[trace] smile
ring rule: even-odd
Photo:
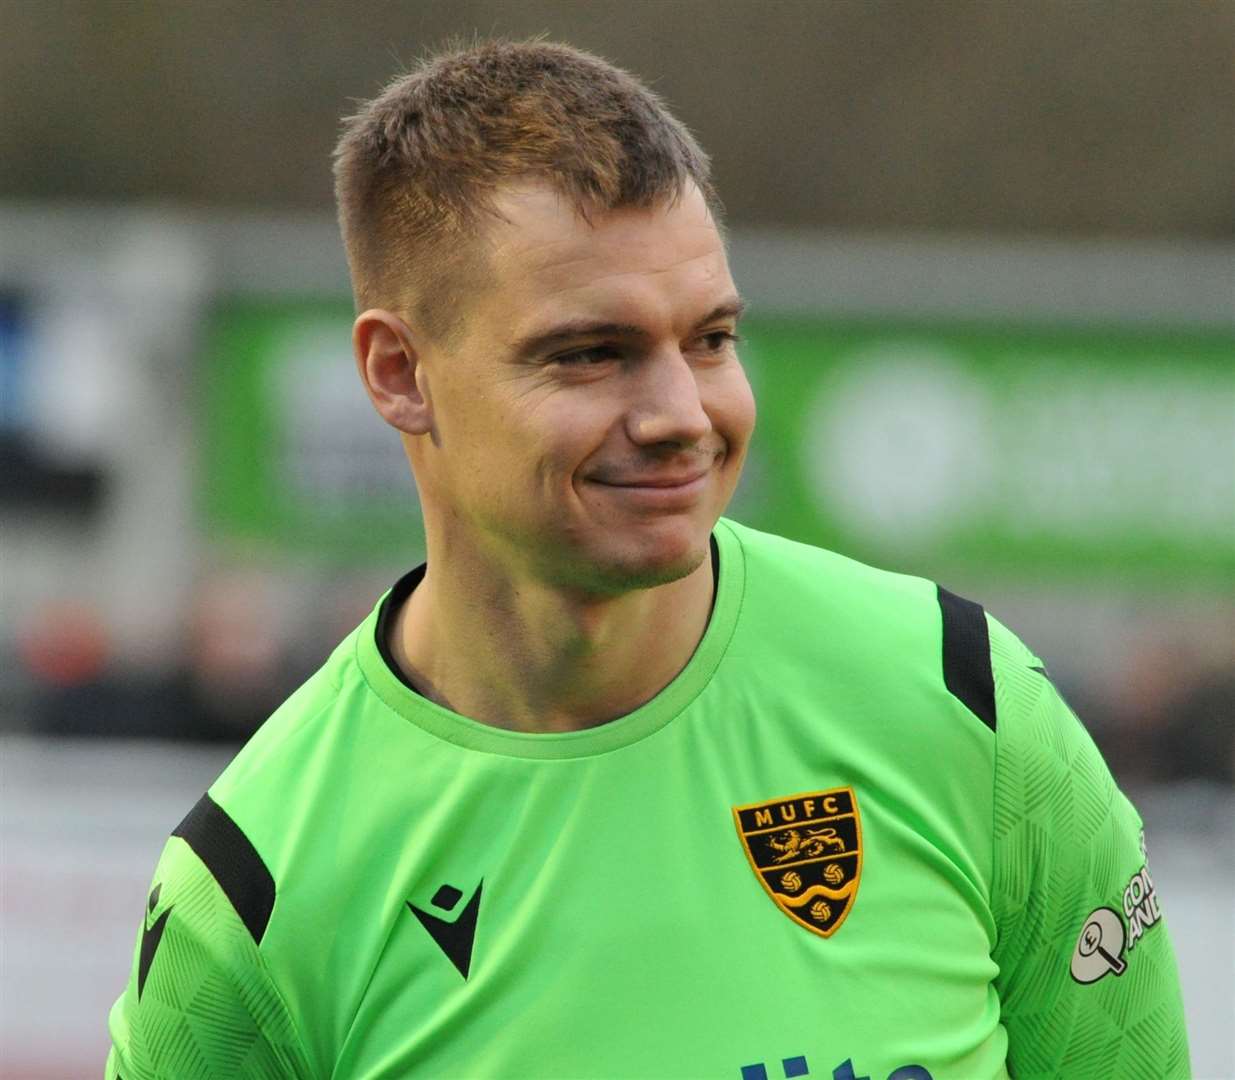
[[[610,483],[594,479],[591,483],[622,498],[650,508],[675,509],[687,507],[694,503],[706,488],[711,469],[698,475],[676,482],[667,483],[663,478],[640,483]]]

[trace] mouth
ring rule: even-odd
[[[685,488],[697,482],[707,475],[710,469],[704,469],[693,473],[685,474],[677,474],[644,478],[633,478],[629,480],[596,480],[595,482],[605,486],[625,488],[641,488],[664,489]]]
[[[694,473],[642,478],[619,482],[595,479],[588,481],[605,492],[648,509],[685,509],[694,504],[706,489],[712,469],[708,468]]]

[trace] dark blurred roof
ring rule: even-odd
[[[451,35],[547,33],[604,55],[646,78],[695,131],[714,158],[719,186],[734,224],[1228,238],[1234,235],[1235,3],[1192,0],[1124,0],[1117,4],[1047,0],[1007,3],[984,0],[628,0],[624,3],[473,0],[314,0],[313,4],[0,0],[0,198],[179,201],[211,205],[319,208],[331,205],[329,158],[339,118],[421,52]]]

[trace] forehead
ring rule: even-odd
[[[592,213],[588,221],[569,200],[544,184],[504,190],[494,202],[500,217],[488,233],[489,257],[495,287],[489,295],[491,315],[505,319],[513,332],[549,318],[575,316],[584,312],[608,317],[676,320],[695,318],[735,292],[722,239],[701,193],[692,186],[678,201],[648,208],[630,207]]]

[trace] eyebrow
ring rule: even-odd
[[[593,337],[611,337],[645,339],[650,336],[644,328],[633,324],[580,319],[567,321],[544,331],[537,331],[516,340],[511,347],[515,359],[524,359],[559,346],[584,338]],[[739,320],[747,306],[740,298],[735,297],[717,305],[694,325],[696,330],[711,323],[724,319]]]

